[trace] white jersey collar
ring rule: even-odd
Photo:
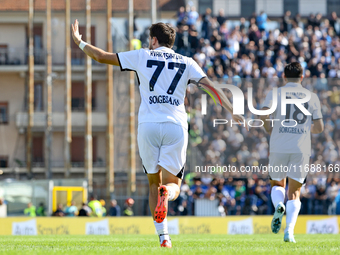
[[[302,85],[298,83],[289,82],[283,87],[302,87]]]
[[[153,50],[158,50],[168,52],[174,53],[175,52],[171,49],[167,47],[163,46],[159,47]]]

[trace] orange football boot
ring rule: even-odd
[[[167,215],[168,205],[168,199],[169,193],[166,186],[164,185],[163,185],[158,188],[158,200],[157,205],[154,212],[155,221],[158,223],[161,223],[165,219]]]
[[[172,246],[171,242],[167,241],[169,240],[164,240],[162,244],[161,243],[161,247],[170,248],[172,248]]]

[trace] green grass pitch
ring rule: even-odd
[[[40,254],[48,255],[53,254],[63,254],[78,255],[98,254],[102,255],[109,254],[132,254],[130,255],[144,254],[148,255],[155,254],[202,254],[206,255],[225,254],[240,254],[244,255],[255,254],[287,254],[291,255],[304,254],[340,254],[340,235],[295,235],[296,243],[283,243],[283,234],[273,235],[198,235],[175,235],[171,236],[173,245],[173,249],[160,249],[157,235],[125,235],[95,236],[0,236],[0,254],[23,254],[27,255]]]

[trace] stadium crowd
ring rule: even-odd
[[[302,214],[340,214],[340,179],[338,174],[329,171],[332,166],[340,164],[339,150],[340,146],[340,24],[335,12],[328,19],[319,14],[312,14],[307,18],[303,18],[298,14],[293,18],[288,10],[275,29],[268,29],[268,16],[264,13],[254,14],[248,19],[242,18],[238,21],[229,21],[221,9],[218,16],[213,16],[209,8],[202,16],[196,12],[195,7],[181,7],[177,16],[177,36],[174,48],[178,53],[193,57],[206,73],[209,78],[215,82],[233,84],[243,90],[245,97],[245,110],[247,103],[247,87],[253,87],[253,104],[256,109],[260,109],[265,97],[269,90],[283,85],[282,76],[284,65],[298,60],[304,68],[304,77],[303,86],[319,95],[322,106],[322,110],[325,126],[325,132],[312,136],[312,148],[311,163],[320,165],[327,172],[309,174],[307,181],[301,192]],[[201,112],[201,90],[195,86],[189,86],[188,92],[187,112],[189,112],[189,157],[195,157],[196,164],[200,162],[202,166],[235,166],[239,169],[243,166],[256,166],[268,164],[269,137],[263,128],[250,128],[249,133],[241,126],[220,125],[213,127],[213,119],[231,119],[230,114],[220,107],[215,105],[212,99],[208,100],[207,114],[203,116]],[[251,173],[223,173],[215,175],[195,171],[194,166],[190,166],[182,186],[180,198],[172,204],[171,215],[195,215],[195,200],[201,198],[217,200],[220,214],[271,214],[273,210],[270,199],[270,184],[267,174]],[[246,118],[258,119],[258,117],[246,111]],[[227,92],[228,96],[232,102],[231,94]]]

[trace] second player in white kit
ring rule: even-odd
[[[284,237],[285,242],[295,242],[294,233],[294,229],[301,206],[300,197],[300,190],[305,180],[308,173],[309,161],[311,153],[311,133],[319,133],[323,131],[323,124],[320,103],[319,99],[315,93],[309,92],[311,95],[311,99],[302,106],[312,115],[306,115],[294,104],[286,104],[286,115],[281,115],[281,95],[283,88],[292,90],[286,94],[286,99],[299,99],[307,97],[307,93],[300,92],[296,92],[296,89],[302,89],[301,83],[303,78],[303,70],[298,61],[285,66],[283,77],[286,83],[286,85],[278,89],[277,98],[277,109],[271,116],[276,120],[272,128],[268,123],[264,126],[267,132],[271,134],[270,139],[270,147],[269,164],[272,169],[277,168],[281,171],[269,171],[272,186],[271,197],[275,210],[271,226],[273,233],[278,233],[281,227],[282,217],[286,211],[286,227]],[[270,109],[273,99],[273,94],[271,91],[266,97],[263,109]],[[288,177],[288,200],[285,207],[284,203],[286,194],[286,177]],[[262,120],[266,120],[270,116],[261,116]],[[284,171],[282,167],[286,167]]]
[[[302,84],[290,82],[278,89],[277,98],[278,98],[278,102],[276,110],[272,115],[273,119],[279,120],[274,122],[273,128],[271,132],[270,143],[270,147],[269,166],[287,166],[289,171],[272,172],[270,176],[272,180],[280,181],[287,176],[296,181],[302,183],[304,182],[308,172],[303,170],[307,164],[308,166],[311,153],[311,130],[312,122],[322,118],[321,108],[319,99],[315,93],[311,93],[311,99],[303,105],[312,115],[304,115],[296,105],[290,104],[286,106],[286,115],[281,115],[281,96],[282,88],[302,88]],[[290,99],[300,99],[306,97],[306,94],[293,92],[289,92],[285,95]],[[273,94],[271,90],[267,95],[263,105],[264,108],[270,108],[272,104]],[[282,121],[285,123],[285,126],[281,125]]]

